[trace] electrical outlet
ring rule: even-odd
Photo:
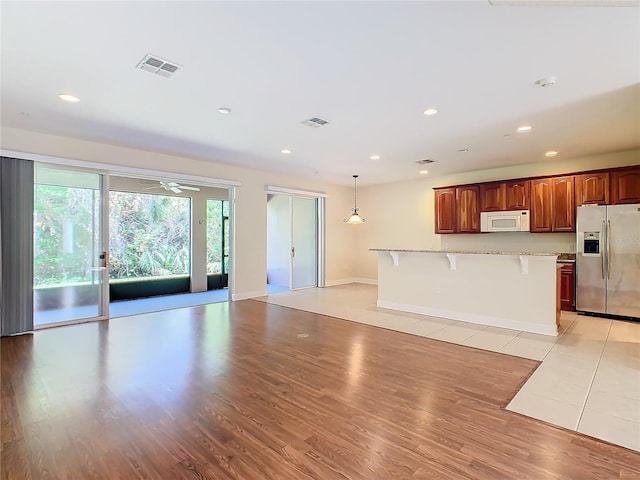
[[[571,243],[569,245],[569,250],[570,252],[574,252],[575,250],[575,244]]]

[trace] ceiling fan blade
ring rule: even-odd
[[[180,185],[179,187],[184,190],[196,191],[200,191],[200,188],[187,186]]]
[[[176,193],[180,193],[183,191],[181,190],[175,186],[171,186],[170,189],[172,192]]]

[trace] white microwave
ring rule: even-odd
[[[481,232],[530,232],[530,214],[529,210],[519,210],[517,211],[507,211],[481,212]]]

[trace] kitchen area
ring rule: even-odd
[[[562,251],[557,251],[557,261],[560,266],[559,301],[562,310],[598,315],[607,315],[636,320],[640,317],[640,166],[582,172],[570,172],[560,175],[533,178],[515,179],[434,188],[435,212],[434,222],[435,233],[454,237],[458,234],[474,234],[478,245],[487,245],[491,239],[483,239],[482,235],[493,232],[503,236],[517,236],[524,232],[536,233],[551,240],[554,235],[564,235],[561,239],[576,238]],[[447,242],[443,240],[443,250],[447,250]],[[539,253],[526,249],[522,250],[531,253]]]
[[[378,255],[378,307],[546,335],[557,335],[562,311],[628,320],[640,320],[640,166],[631,166],[604,170],[569,172],[560,175],[505,180],[434,188],[434,231],[443,237],[441,249],[372,248]],[[549,249],[556,238],[559,245],[566,245],[561,251]],[[466,244],[453,242],[456,237],[466,238]],[[546,244],[541,240],[547,241],[547,250],[536,250],[537,246]],[[508,241],[511,248],[500,248]]]
[[[588,171],[568,171],[559,175],[433,187],[435,233],[441,234],[441,248],[406,250],[400,248],[372,249],[378,256],[377,308],[396,311],[397,318],[382,321],[382,326],[467,346],[539,359],[542,363],[505,409],[640,451],[640,382],[638,378],[640,327],[640,165]],[[457,320],[452,326],[426,332],[426,325],[439,319]],[[402,325],[401,316],[419,313],[426,317],[415,325]],[[520,330],[508,341],[512,329]]]

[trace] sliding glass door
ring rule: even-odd
[[[107,228],[105,220],[107,216],[106,178],[104,174],[41,164],[36,164],[34,186],[34,324],[35,328],[62,323],[107,318],[108,314]]]
[[[309,198],[291,197],[291,284],[291,289],[317,286],[317,252],[318,248],[317,235],[317,199]]]
[[[322,213],[322,204],[319,198],[301,197],[278,193],[268,193],[267,198],[267,285],[269,293],[275,293],[286,288],[291,290],[318,286],[324,286],[321,261],[322,249],[321,229],[323,224],[320,220]]]

